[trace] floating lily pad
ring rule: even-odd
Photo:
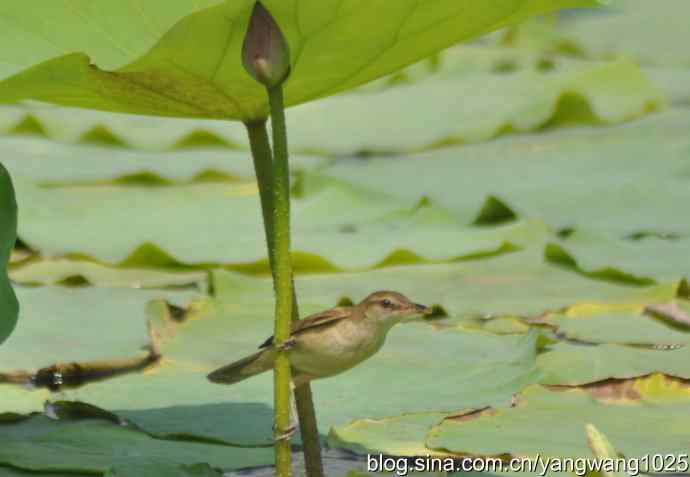
[[[429,448],[457,453],[469,453],[475,455],[490,455],[508,454],[518,456],[569,457],[573,458],[582,457],[591,459],[593,455],[587,444],[585,426],[592,422],[616,444],[618,450],[628,458],[640,457],[657,453],[664,454],[677,454],[685,452],[686,422],[690,401],[664,405],[620,405],[602,404],[582,390],[560,391],[551,391],[539,386],[533,386],[522,392],[515,407],[504,409],[495,409],[458,419],[448,418],[430,432],[426,442]],[[552,431],[556,428],[560,429],[557,434]]]
[[[255,176],[252,159],[248,151],[218,150],[209,149],[172,151],[163,153],[145,152],[111,148],[94,145],[63,145],[39,138],[31,137],[10,136],[1,138],[0,145],[3,163],[11,174],[31,179],[34,183],[56,189],[92,185],[149,185],[156,186],[183,185],[193,182],[203,182],[209,171],[225,176],[225,183],[240,183],[253,181]],[[315,168],[324,163],[324,159],[294,154],[290,158],[292,169]],[[56,116],[56,121],[67,121],[74,115],[62,113]],[[155,181],[136,181],[137,176],[151,175]],[[166,125],[163,132],[170,134]]]
[[[539,369],[544,373],[543,383],[558,385],[580,385],[610,379],[624,379],[642,376],[658,372],[682,378],[690,378],[690,348],[686,345],[680,348],[665,348],[636,347],[613,344],[589,345],[558,343],[549,347],[548,351],[541,353],[537,359]]]
[[[634,285],[650,285],[656,280],[666,280],[683,276],[689,270],[682,264],[678,263],[678,257],[690,255],[690,240],[686,238],[670,238],[648,237],[639,240],[619,239],[585,230],[579,229],[570,235],[566,240],[548,245],[545,250],[545,258],[553,263],[597,279],[627,282]]]
[[[449,66],[424,80],[400,85],[383,90],[342,95],[289,110],[290,147],[296,151],[315,151],[326,155],[371,152],[399,153],[441,144],[484,141],[507,131],[532,132],[546,125],[572,122],[619,123],[663,107],[663,96],[635,65],[624,61],[607,64],[579,63],[561,68],[554,73],[528,69],[509,75],[484,71],[468,71],[462,59],[468,55],[470,62],[480,60],[483,50],[475,48],[459,58],[453,58],[451,64],[462,63],[464,68]],[[246,131],[242,125],[218,121],[160,119],[153,123],[144,117],[75,110],[66,114],[62,109],[41,105],[32,105],[28,108],[6,107],[0,110],[0,129],[10,132],[42,135],[63,142],[91,141],[110,142],[148,149],[164,149],[186,144],[196,135],[200,144],[228,145],[247,149]],[[368,127],[359,119],[372,109],[377,111],[377,128]],[[399,115],[399,104],[407,104],[417,112],[413,115]],[[498,52],[488,49],[484,62],[497,61]],[[584,115],[572,104],[580,102],[589,112]],[[100,137],[94,133],[99,127],[108,132],[109,137]]]
[[[208,463],[217,468],[234,469],[272,463],[273,453],[272,448],[241,448],[193,442],[159,440],[139,431],[101,420],[57,421],[38,415],[18,422],[0,424],[3,434],[3,446],[0,450],[0,463],[32,471],[48,471],[106,473],[114,465],[116,470],[120,465],[127,467],[132,465],[131,460],[145,458],[163,461],[163,468],[172,465],[188,465],[200,462]],[[186,472],[178,475],[213,475],[208,470],[203,473]]]
[[[558,332],[569,339],[591,343],[626,344],[656,346],[690,345],[690,331],[684,331],[662,321],[643,314],[638,310],[604,310],[590,314],[586,313],[580,314],[576,313],[558,314],[550,316],[544,321],[557,327]]]
[[[486,196],[496,196],[521,217],[538,217],[556,228],[581,227],[621,238],[640,232],[648,231],[685,237],[690,234],[690,222],[678,210],[678,206],[690,200],[688,157],[690,144],[687,132],[690,128],[690,113],[677,109],[611,128],[587,127],[549,131],[538,134],[501,138],[488,144],[445,148],[397,161],[381,158],[364,161],[339,161],[322,173],[409,200],[423,193],[435,204],[451,210],[467,223],[473,221]],[[687,271],[677,266],[676,273],[682,275]],[[631,271],[644,276],[645,269]],[[670,263],[666,255],[660,262]],[[424,170],[422,181],[419,170]]]
[[[687,392],[679,393],[677,386],[671,385],[660,375],[653,375],[620,383],[633,386],[627,389],[625,398],[593,394],[591,389],[553,390],[534,385],[517,395],[512,407],[463,409],[445,413],[414,413],[382,419],[361,419],[332,429],[329,439],[330,444],[361,454],[378,453],[401,456],[448,455],[467,455],[485,457],[511,455],[517,457],[533,456],[538,453],[543,457],[591,457],[587,442],[585,426],[593,422],[601,429],[620,438],[625,433],[626,450],[635,449],[633,456],[647,444],[650,450],[660,448],[654,445],[656,437],[660,436],[661,449],[675,449],[680,443],[674,442],[682,432],[682,425],[674,425],[668,434],[660,423],[647,428],[644,435],[634,430],[637,415],[650,409],[650,415],[641,418],[650,421],[666,412],[682,414],[690,402]],[[566,432],[559,434],[556,440],[549,431],[562,418]],[[607,418],[600,418],[605,413],[612,413]],[[532,438],[523,439],[527,431]]]
[[[448,453],[435,451],[427,448],[424,444],[425,437],[429,430],[447,417],[449,413],[417,413],[379,419],[368,418],[354,421],[346,425],[332,428],[328,438],[329,446],[343,448],[359,454],[372,454],[380,453],[390,456],[405,456],[448,455]]]
[[[46,259],[48,260],[33,261],[12,269],[9,276],[17,283],[28,285],[50,285],[81,286],[94,285],[106,287],[155,288],[200,288],[207,275],[204,271],[162,271],[147,269],[122,268],[118,269],[87,261],[81,261],[61,259]]]
[[[123,262],[130,266],[161,265],[145,261],[151,258],[140,250],[141,245],[152,244],[179,264],[202,267],[206,264],[254,266],[261,261],[267,274],[266,251],[256,183],[215,183],[159,188],[111,186],[86,186],[48,189],[39,187],[25,179],[17,179],[18,200],[22,203],[19,234],[30,247],[52,257],[74,253],[112,264]],[[537,222],[522,222],[491,229],[480,229],[463,225],[443,210],[428,203],[407,203],[380,193],[328,180],[320,182],[319,189],[294,201],[294,251],[330,264],[333,270],[361,269],[393,264],[461,260],[512,251],[544,235],[546,229]],[[307,271],[312,266],[308,261],[296,267]]]
[[[508,315],[529,316],[560,309],[577,303],[624,304],[641,308],[647,303],[663,303],[676,297],[680,282],[671,282],[651,287],[639,288],[594,281],[543,263],[538,252],[529,250],[486,260],[434,265],[393,267],[365,272],[299,276],[296,283],[300,301],[305,304],[327,304],[333,306],[344,298],[357,302],[373,291],[380,289],[398,290],[422,303],[440,305],[451,317],[468,318]],[[230,273],[215,273],[212,286],[218,293],[219,300],[227,293],[248,303],[262,302],[272,295],[272,282],[266,278],[251,278]]]
[[[581,48],[589,56],[608,57],[623,55],[633,57],[645,64],[684,67],[690,66],[690,54],[679,45],[687,44],[690,39],[687,24],[684,20],[690,13],[689,4],[682,0],[670,0],[664,3],[664,8],[660,9],[655,4],[641,0],[612,1],[611,3],[597,15],[583,15],[563,23],[563,33]]]
[[[663,96],[641,73],[637,67],[627,62],[589,65],[549,73],[527,70],[510,75],[486,74],[435,75],[424,81],[393,87],[380,92],[342,95],[299,107],[289,112],[291,147],[301,150],[343,155],[360,152],[389,154],[417,150],[442,144],[484,142],[503,132],[526,132],[536,130],[546,125],[574,122],[617,123],[638,117],[663,106]],[[361,121],[362,115],[375,109],[377,128],[371,128]],[[580,101],[591,112],[583,118],[578,108],[572,108],[572,103]],[[416,112],[412,115],[400,115],[400,104],[406,104]]]

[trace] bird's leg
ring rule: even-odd
[[[275,347],[276,351],[286,351],[291,349],[295,347],[296,341],[294,337],[291,337]],[[291,388],[294,390],[294,387]]]
[[[44,403],[44,415],[50,419],[55,420],[59,420],[60,418],[58,414],[55,406],[50,400],[46,400]]]
[[[274,424],[274,441],[283,440],[289,440],[296,431],[298,423],[296,416],[297,414],[295,403],[294,392],[295,386],[292,380],[290,382],[290,391],[289,402],[290,406],[289,411],[290,418],[289,421],[289,425],[285,433],[278,434]],[[274,347],[278,351],[286,351],[294,348],[296,341],[294,336]]]
[[[290,429],[296,429],[299,425],[299,415],[297,411],[295,394],[294,392],[296,387],[292,379],[290,382],[290,391],[291,389],[290,398]]]
[[[53,399],[45,399],[43,407],[43,414],[47,417],[54,420],[60,420],[59,409],[59,405],[56,404],[56,402],[61,401],[65,401],[69,400],[69,396],[67,394],[64,389],[59,389],[58,391],[54,391],[52,395]]]
[[[296,408],[295,399],[294,395],[295,385],[291,379],[290,384],[290,397],[289,399],[290,409],[289,413],[290,417],[289,421],[289,425],[285,433],[281,434],[276,434],[276,430],[274,426],[274,440],[284,440],[289,439],[293,436],[297,429],[299,424],[298,415]],[[293,342],[292,346],[294,346],[294,338]]]

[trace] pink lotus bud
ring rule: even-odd
[[[261,2],[257,1],[254,6],[250,19],[249,26],[244,39],[242,54],[243,65],[247,72],[257,81],[268,87],[272,87],[283,83],[290,74],[290,57],[288,44],[280,28],[268,10],[263,6]]]

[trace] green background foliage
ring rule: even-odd
[[[17,222],[17,208],[14,190],[10,177],[4,166],[0,163],[0,345],[11,334],[17,322],[18,310],[17,300],[7,274],[7,269],[16,238]]]

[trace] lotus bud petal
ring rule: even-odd
[[[290,72],[290,57],[288,44],[280,28],[270,13],[261,2],[256,2],[251,15],[248,29],[243,43],[242,58],[244,68],[254,79],[267,87],[277,86],[286,80]]]

